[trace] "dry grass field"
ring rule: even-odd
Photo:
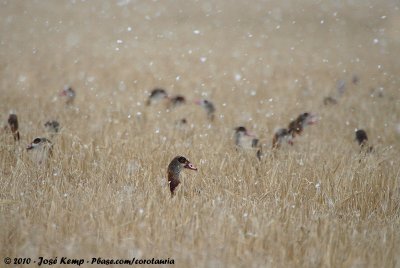
[[[0,267],[5,267],[3,257],[22,258],[54,257],[118,259],[147,258],[174,259],[176,267],[400,267],[400,60],[400,7],[398,1],[313,1],[248,1],[128,1],[71,1],[0,0],[0,108],[2,125],[6,126],[9,110],[16,111],[19,119],[21,142],[15,143],[9,131],[0,129]],[[274,155],[270,153],[273,132],[304,111],[316,112],[320,120],[295,141],[294,146],[285,146]],[[42,125],[49,120],[59,120],[63,130],[52,139],[54,150],[48,165],[36,165],[25,148],[37,136],[49,137]],[[184,170],[177,195],[171,199],[166,180],[166,168],[175,155],[185,155],[199,171]],[[236,151],[233,140],[233,128],[243,124],[259,136],[265,155],[259,162],[252,150]],[[164,87],[169,93],[186,95],[189,104],[169,110],[161,103],[148,107],[144,106],[147,96],[153,87]],[[375,151],[370,154],[362,154],[354,139],[355,128],[365,128]],[[216,121],[210,125],[204,111],[191,101],[205,97],[215,103],[217,111]],[[345,91],[337,105],[323,106],[324,96],[335,95],[339,81],[345,82]],[[78,92],[73,106],[67,106],[59,94],[64,85],[70,85]],[[182,118],[188,119],[188,127],[177,128],[174,122]],[[354,74],[360,79],[357,84],[351,83]]]

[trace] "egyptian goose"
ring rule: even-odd
[[[352,77],[352,82],[354,85],[358,85],[360,79],[359,78],[355,73]]]
[[[367,148],[366,149],[367,152],[372,152],[373,148],[373,146],[368,146],[368,138],[365,130],[361,129],[359,129],[355,131],[355,139],[358,143],[362,150],[363,149]]]
[[[338,80],[336,86],[336,90],[339,97],[342,97],[346,90],[346,82],[343,80]]]
[[[297,135],[300,135],[303,131],[306,126],[311,125],[317,122],[317,117],[314,115],[307,112],[300,114],[295,120],[291,121],[288,127],[288,130],[290,134],[291,134],[293,138]]]
[[[15,141],[19,141],[20,140],[20,136],[18,128],[18,119],[16,114],[12,113],[10,113],[8,119],[8,123],[10,127],[13,137]]]
[[[181,183],[179,182],[181,182],[179,177],[182,170],[184,168],[197,171],[197,168],[184,157],[182,156],[176,156],[170,163],[168,166],[167,176],[171,194],[171,197],[174,196],[176,187]]]
[[[213,121],[215,116],[215,107],[213,103],[205,99],[200,99],[202,100],[197,100],[194,102],[202,107],[203,107],[207,114],[207,118],[211,121]]]
[[[291,134],[289,133],[288,129],[284,128],[279,128],[275,133],[273,137],[272,144],[272,149],[278,149],[285,143],[289,143],[287,144],[293,145],[293,138]]]
[[[234,137],[235,139],[235,145],[238,147],[244,147],[242,148],[249,147],[254,147],[254,145],[257,145],[258,141],[255,137],[254,139],[254,134],[251,133],[247,131],[247,129],[243,126],[239,126],[234,129],[235,131]]]
[[[152,90],[146,102],[147,107],[148,106],[152,104],[153,102],[157,102],[164,99],[168,98],[168,96],[167,92],[163,89],[160,88],[156,88]]]
[[[176,96],[171,97],[169,101],[169,107],[176,107],[186,103],[186,100],[184,96],[180,95],[176,95]]]
[[[188,125],[188,122],[186,118],[182,118],[176,121],[175,122],[176,127],[181,128],[182,128]]]
[[[247,149],[256,148],[257,150],[256,155],[258,159],[262,159],[261,158],[262,153],[261,146],[259,143],[259,139],[255,137],[255,135],[249,132],[245,127],[241,126],[234,128],[235,131],[234,136],[235,141],[236,149],[241,148]]]
[[[66,104],[69,105],[73,103],[76,96],[76,92],[70,87],[69,86],[65,86],[63,90],[60,92],[60,96],[62,96],[66,97]]]
[[[59,132],[60,126],[59,122],[54,120],[50,121],[47,121],[44,125],[44,126],[48,131],[49,132],[53,134],[55,134]]]
[[[323,100],[324,105],[334,105],[338,103],[337,99],[333,97],[329,96],[327,98],[326,96]]]
[[[37,137],[39,138],[36,138],[28,145],[26,149],[31,153],[32,160],[37,163],[41,164],[47,161],[47,160],[52,154],[52,149],[53,145],[52,145],[51,141],[46,138],[42,137]]]

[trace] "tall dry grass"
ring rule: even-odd
[[[400,238],[399,205],[399,133],[395,131],[400,122],[399,83],[399,12],[396,2],[355,1],[346,3],[310,1],[276,3],[256,1],[249,3],[235,1],[202,1],[132,2],[122,6],[123,1],[2,1],[0,11],[0,109],[5,124],[9,110],[14,109],[19,117],[22,140],[16,145],[7,130],[1,132],[0,177],[0,257],[23,257],[54,256],[118,258],[172,258],[179,267],[399,267]],[[201,108],[191,104],[166,112],[163,104],[145,108],[144,102],[150,90],[158,85],[171,92],[184,94],[190,101],[202,97],[210,98],[217,106],[217,120],[210,126]],[[306,130],[293,147],[286,147],[273,156],[269,150],[274,129],[286,126],[290,119],[305,111],[317,112],[322,121]],[[52,139],[54,146],[53,157],[47,167],[34,165],[24,148],[33,137],[47,135],[42,124],[51,119],[57,119],[62,125],[62,132]],[[199,168],[199,172],[185,171],[177,196],[171,200],[165,177],[167,164],[175,155],[184,155]],[[259,162],[253,152],[237,152],[232,144],[233,127],[245,125],[258,135],[264,145],[265,157]],[[354,128],[365,128],[375,149],[373,154],[360,154],[354,139]],[[322,97],[335,93],[336,82],[341,79],[346,81],[346,92],[336,106],[323,107]],[[65,83],[76,88],[77,98],[73,107],[65,107],[58,94]],[[176,128],[174,122],[184,117],[190,122],[186,129]],[[357,86],[350,83],[354,73],[361,79]],[[375,90],[383,90],[383,97],[378,97]]]

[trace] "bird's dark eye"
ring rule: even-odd
[[[186,163],[186,161],[187,161],[185,157],[179,157],[178,160],[180,163]]]
[[[33,141],[34,144],[36,144],[40,143],[41,139],[39,138],[35,138]]]
[[[303,114],[303,118],[306,118],[310,116],[311,115],[307,112]]]

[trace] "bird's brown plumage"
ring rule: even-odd
[[[181,183],[180,178],[180,173],[183,168],[185,168],[193,170],[197,170],[197,168],[188,160],[185,157],[181,156],[176,156],[170,163],[168,166],[167,175],[169,185],[171,194],[171,196],[173,196],[178,185]]]
[[[9,114],[8,123],[10,127],[13,137],[15,141],[19,141],[20,139],[19,128],[17,115],[15,114]]]

